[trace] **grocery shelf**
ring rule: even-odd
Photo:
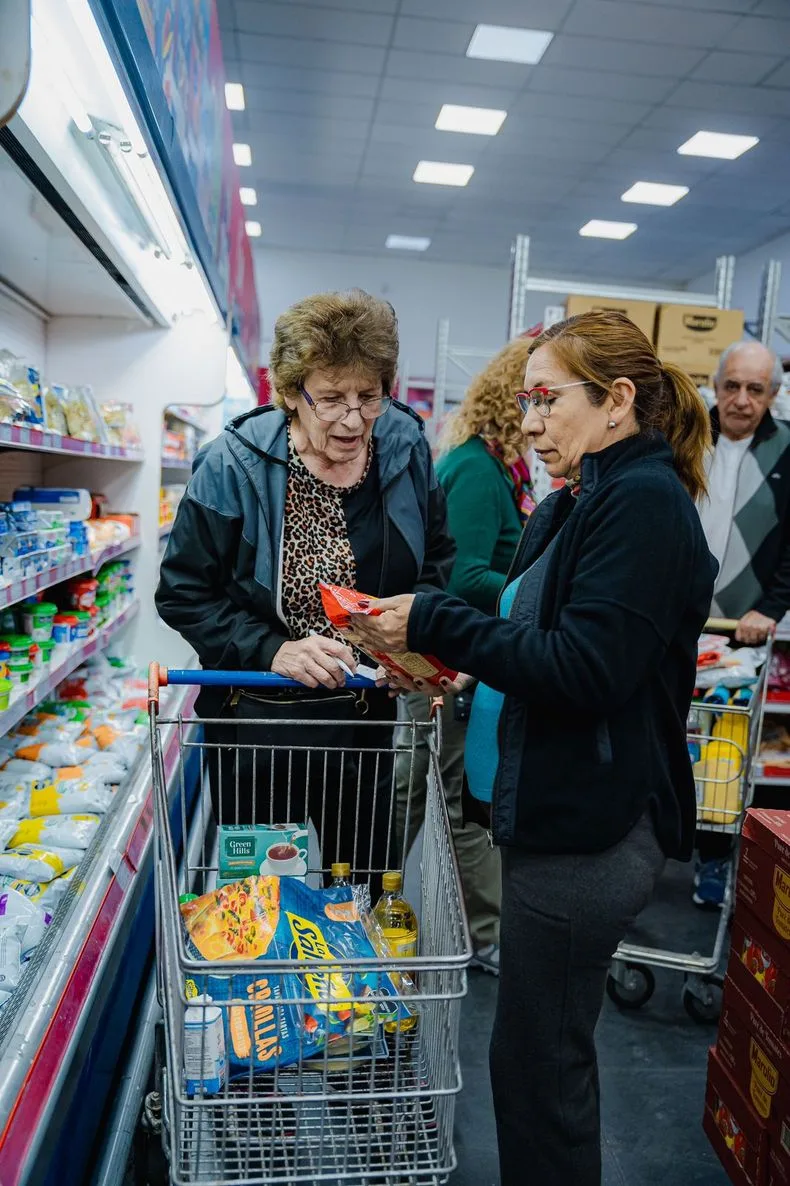
[[[22,695],[15,696],[7,709],[0,714],[0,737],[4,736],[20,722],[28,712],[52,693],[60,683],[64,680],[87,659],[105,647],[119,630],[135,616],[139,609],[139,601],[133,601],[96,632],[94,637],[72,645],[63,659],[32,686],[24,688]]]
[[[184,474],[191,475],[193,460],[181,460],[161,458],[161,469]]]
[[[141,539],[139,535],[120,543],[107,546],[84,557],[77,557],[63,564],[57,565],[47,570],[0,588],[0,609],[5,609],[48,588],[87,572],[97,573],[103,565],[139,547]]]
[[[63,456],[93,458],[138,463],[145,459],[141,451],[128,449],[118,446],[83,441],[56,433],[27,426],[0,423],[0,445],[18,449],[55,454]]]
[[[790,768],[787,777],[765,776],[763,772],[764,768],[763,763],[757,763],[755,767],[755,781],[760,785],[765,786],[786,787],[790,788]]]
[[[165,416],[173,418],[203,434],[207,434],[208,431],[204,425],[182,408],[178,407],[169,407],[165,409]]]

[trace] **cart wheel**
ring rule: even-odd
[[[639,1009],[649,1001],[655,990],[655,978],[650,966],[634,963],[624,963],[625,975],[623,981],[618,980],[610,973],[607,979],[606,988],[608,997],[620,1008],[632,1010]]]
[[[683,985],[682,996],[683,1006],[690,1017],[699,1024],[714,1024],[718,1022],[721,1006],[721,987],[714,982],[704,981],[693,987],[687,983]]]

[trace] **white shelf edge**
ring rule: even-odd
[[[140,451],[125,449],[119,446],[101,444],[83,441],[52,432],[27,426],[0,423],[0,447],[5,447],[64,456],[115,461],[140,464],[144,459],[144,454]]]
[[[205,435],[208,433],[208,429],[193,417],[187,413],[183,413],[179,407],[169,407],[165,409],[165,416],[179,421],[179,422],[191,427]]]
[[[25,687],[23,695],[14,698],[7,709],[0,714],[0,737],[4,736],[20,722],[25,716],[54,691],[56,687],[80,666],[83,661],[104,648],[118,631],[137,614],[141,603],[136,599],[125,607],[121,612],[99,629],[94,637],[72,647],[68,655],[57,668],[48,672],[32,686]]]
[[[138,535],[120,543],[108,546],[97,552],[84,557],[78,557],[67,563],[55,567],[0,588],[0,609],[6,609],[35,594],[59,584],[64,581],[88,572],[96,573],[103,565],[139,547],[142,538]]]
[[[164,470],[176,471],[191,474],[193,460],[184,460],[180,461],[172,459],[161,458],[161,468]]]
[[[790,702],[772,702],[766,699],[764,709],[765,714],[784,715],[790,715]]]

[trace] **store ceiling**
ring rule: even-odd
[[[790,229],[790,0],[257,0],[218,0],[227,78],[245,84],[247,110],[233,115],[236,138],[252,145],[253,166],[242,170],[243,183],[257,187],[263,246],[362,253],[383,252],[387,234],[430,236],[432,243],[424,259],[502,266],[516,232],[531,234],[531,270],[542,275],[681,284],[707,271],[720,253],[741,254]],[[539,66],[467,59],[464,54],[477,22],[543,29],[556,34]],[[508,116],[498,136],[486,137],[436,131],[433,124],[444,102],[506,109]],[[677,147],[699,129],[759,136],[760,144],[732,163],[678,155]],[[688,185],[690,194],[669,210],[620,202],[620,195],[638,179]],[[470,163],[476,170],[466,189],[414,184],[412,174],[419,159]],[[590,218],[636,221],[639,230],[623,243],[579,238],[578,228]]]

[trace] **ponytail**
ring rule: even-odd
[[[663,363],[661,367],[666,396],[660,421],[657,425],[665,435],[673,451],[675,468],[679,478],[695,501],[707,491],[707,478],[705,466],[706,455],[711,446],[711,430],[709,414],[705,403],[696,386],[684,370],[672,363]]]

